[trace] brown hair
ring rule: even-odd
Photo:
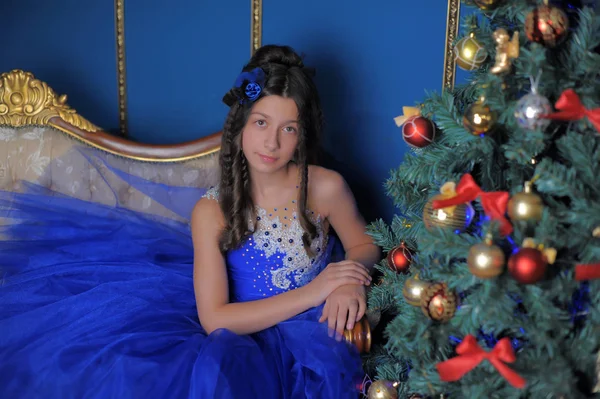
[[[266,80],[260,96],[276,95],[293,99],[299,111],[299,138],[293,161],[297,164],[301,172],[300,187],[300,194],[298,202],[298,218],[304,231],[303,242],[305,249],[310,253],[310,245],[318,233],[316,227],[306,216],[308,189],[308,165],[315,161],[319,138],[323,124],[323,116],[316,87],[311,77],[312,72],[305,67],[300,56],[287,46],[266,45],[257,50],[247,65],[242,69],[243,73],[259,67],[265,72]],[[254,221],[256,216],[250,190],[250,179],[247,161],[242,151],[241,134],[252,108],[253,102],[231,101],[233,89],[224,97],[231,106],[223,127],[220,157],[221,179],[219,193],[219,200],[225,221],[225,227],[220,240],[220,247],[223,252],[237,248],[251,234],[249,222]]]

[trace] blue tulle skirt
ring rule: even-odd
[[[359,356],[351,345],[329,338],[326,325],[317,322],[322,308],[315,308],[276,326],[255,334],[240,336],[226,330],[218,330],[209,335],[204,332],[197,317],[192,278],[193,249],[188,224],[141,214],[116,206],[106,206],[62,196],[32,185],[27,194],[0,192],[0,217],[12,219],[0,232],[0,398],[52,399],[85,398],[320,398],[358,398],[357,386],[362,376]]]

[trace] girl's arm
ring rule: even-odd
[[[344,247],[347,260],[355,261],[363,265],[370,271],[381,258],[381,249],[374,244],[372,238],[366,234],[366,223],[357,208],[353,194],[341,175],[335,172],[322,168],[315,168],[313,181],[314,193],[329,222],[338,235]],[[366,291],[364,286],[351,284],[337,288],[326,300],[325,306],[320,321],[327,321],[330,329],[337,332],[338,337],[342,335],[344,328],[351,330],[356,322],[362,318],[366,310]]]
[[[266,329],[322,303],[329,294],[340,285],[352,283],[360,285],[369,283],[370,275],[359,263],[349,262],[321,273],[319,278],[305,286],[271,297],[255,301],[239,303],[229,303],[228,279],[225,261],[218,244],[220,234],[224,225],[223,218],[218,202],[211,199],[201,199],[196,206],[192,214],[191,226],[194,249],[194,286],[198,315],[203,328],[209,333],[222,327],[238,334],[249,334]]]
[[[341,175],[333,171],[322,168],[318,170],[315,169],[314,190],[319,202],[320,207],[343,244],[347,260],[353,260],[362,264],[371,272],[373,267],[381,258],[381,249],[373,243],[373,239],[366,233],[366,222],[358,210],[353,194]]]

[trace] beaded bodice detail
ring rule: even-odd
[[[239,248],[229,251],[226,255],[231,300],[244,301],[258,299],[278,294],[307,284],[328,265],[331,253],[329,234],[320,215],[307,210],[307,217],[316,225],[318,234],[311,244],[313,256],[309,255],[305,249],[302,240],[303,230],[298,218],[296,200],[294,199],[282,207],[267,209],[255,206],[255,220],[249,220],[248,224],[252,234]],[[217,200],[219,195],[218,187],[212,187],[204,196]]]

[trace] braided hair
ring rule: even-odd
[[[293,160],[298,166],[301,172],[300,193],[298,201],[298,219],[304,231],[302,239],[306,252],[311,253],[310,246],[317,234],[316,226],[307,218],[308,182],[308,165],[316,161],[319,139],[323,125],[323,115],[316,87],[312,79],[313,71],[305,67],[300,56],[287,46],[267,45],[257,50],[242,72],[250,71],[260,67],[265,73],[266,79],[260,96],[276,95],[294,100],[299,112],[299,139]],[[219,161],[221,170],[219,197],[220,206],[224,216],[225,227],[220,238],[220,249],[224,252],[239,247],[252,232],[249,222],[255,220],[255,211],[250,189],[250,178],[247,161],[242,150],[241,134],[251,112],[253,102],[247,101],[243,102],[239,101],[239,88],[233,88],[223,97],[223,101],[230,107],[222,132],[222,142]]]

